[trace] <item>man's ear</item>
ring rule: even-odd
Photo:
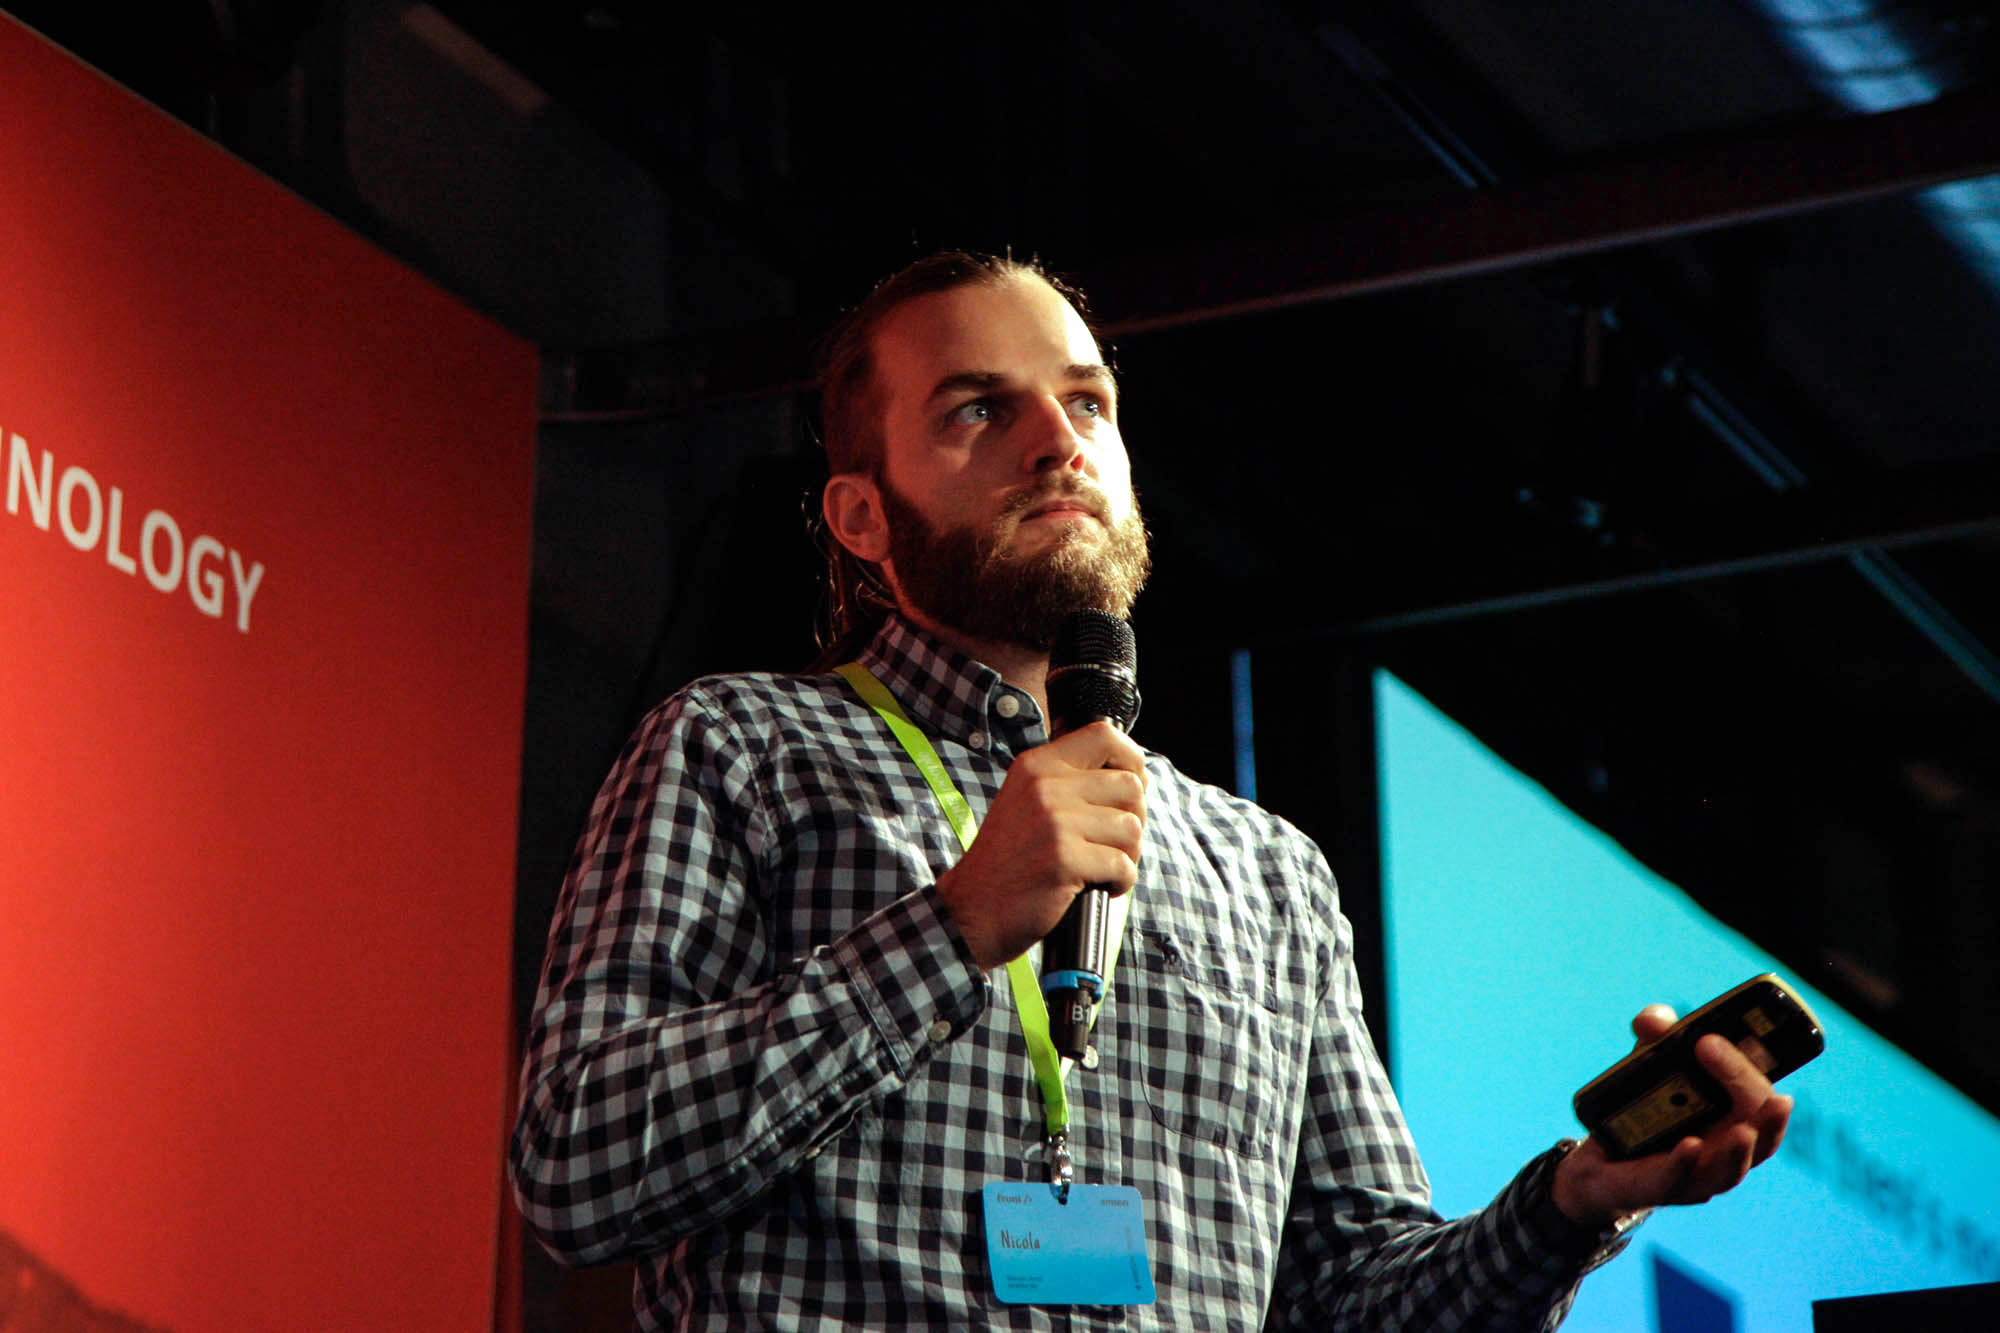
[[[888,526],[877,484],[871,476],[857,472],[835,475],[827,481],[822,498],[822,511],[829,531],[848,551],[865,562],[879,564],[888,557],[890,547]]]

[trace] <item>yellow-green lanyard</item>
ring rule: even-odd
[[[1063,1062],[1054,1049],[1045,1002],[1034,970],[1024,955],[1009,962],[1007,971],[1018,1017],[1037,1082],[1043,1096],[1052,1182],[1065,1191],[1074,1178],[1068,1146],[1069,1106],[1063,1080]],[[954,785],[929,738],[908,717],[889,690],[869,668],[857,661],[835,668],[881,717],[909,754],[930,787],[963,848],[970,849],[978,826],[966,801]],[[1106,966],[1107,989],[1122,940],[1123,912],[1115,913]],[[1127,907],[1129,902],[1121,897],[1116,906]]]

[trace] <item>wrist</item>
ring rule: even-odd
[[[957,867],[953,867],[936,880],[931,890],[942,922],[978,971],[984,973],[1009,961],[1003,947],[993,939],[986,920],[968,904],[963,902],[956,890]]]
[[[1545,1248],[1569,1258],[1585,1258],[1610,1245],[1644,1216],[1595,1207],[1581,1198],[1577,1189],[1579,1164],[1571,1160],[1579,1142],[1565,1138],[1547,1153],[1529,1180],[1524,1207],[1524,1226]]]
[[[1576,1159],[1576,1150],[1582,1146],[1579,1140],[1567,1139],[1560,1140],[1554,1151],[1559,1153],[1547,1178],[1549,1203],[1568,1225],[1598,1231],[1608,1227],[1615,1221],[1616,1211],[1587,1202],[1582,1179],[1582,1163]]]

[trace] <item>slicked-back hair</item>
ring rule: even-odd
[[[861,472],[881,485],[885,450],[884,420],[886,405],[876,372],[874,341],[881,326],[892,314],[913,299],[975,285],[997,285],[1024,277],[1042,280],[1063,296],[1087,319],[1087,303],[1079,290],[1044,268],[1038,260],[951,249],[922,258],[885,279],[827,335],[819,355],[821,437],[831,476]],[[828,559],[827,622],[822,628],[819,670],[850,660],[869,640],[896,603],[878,567],[854,556],[822,523],[820,534]]]

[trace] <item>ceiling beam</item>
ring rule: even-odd
[[[1530,182],[1496,185],[1422,206],[1327,218],[1323,223],[1105,261],[1082,269],[1106,333],[1120,336],[1558,261],[1606,250],[1889,197],[1957,180],[2000,172],[2000,94],[1980,88],[1907,109],[1757,130],[1654,148]]]
[[[1870,476],[1847,484],[1803,486],[1704,510],[1689,527],[1677,527],[1672,514],[1608,514],[1608,531],[1628,537],[1643,534],[1645,558],[1598,553],[1579,542],[1577,565],[1566,577],[1527,577],[1498,565],[1460,566],[1467,578],[1454,586],[1393,589],[1390,600],[1373,609],[1353,608],[1307,633],[1351,636],[1381,633],[1643,590],[1837,560],[1850,560],[1886,550],[2000,531],[2000,461],[1978,460],[1923,466]],[[1382,533],[1355,534],[1378,570],[1393,570],[1398,562],[1392,541]]]

